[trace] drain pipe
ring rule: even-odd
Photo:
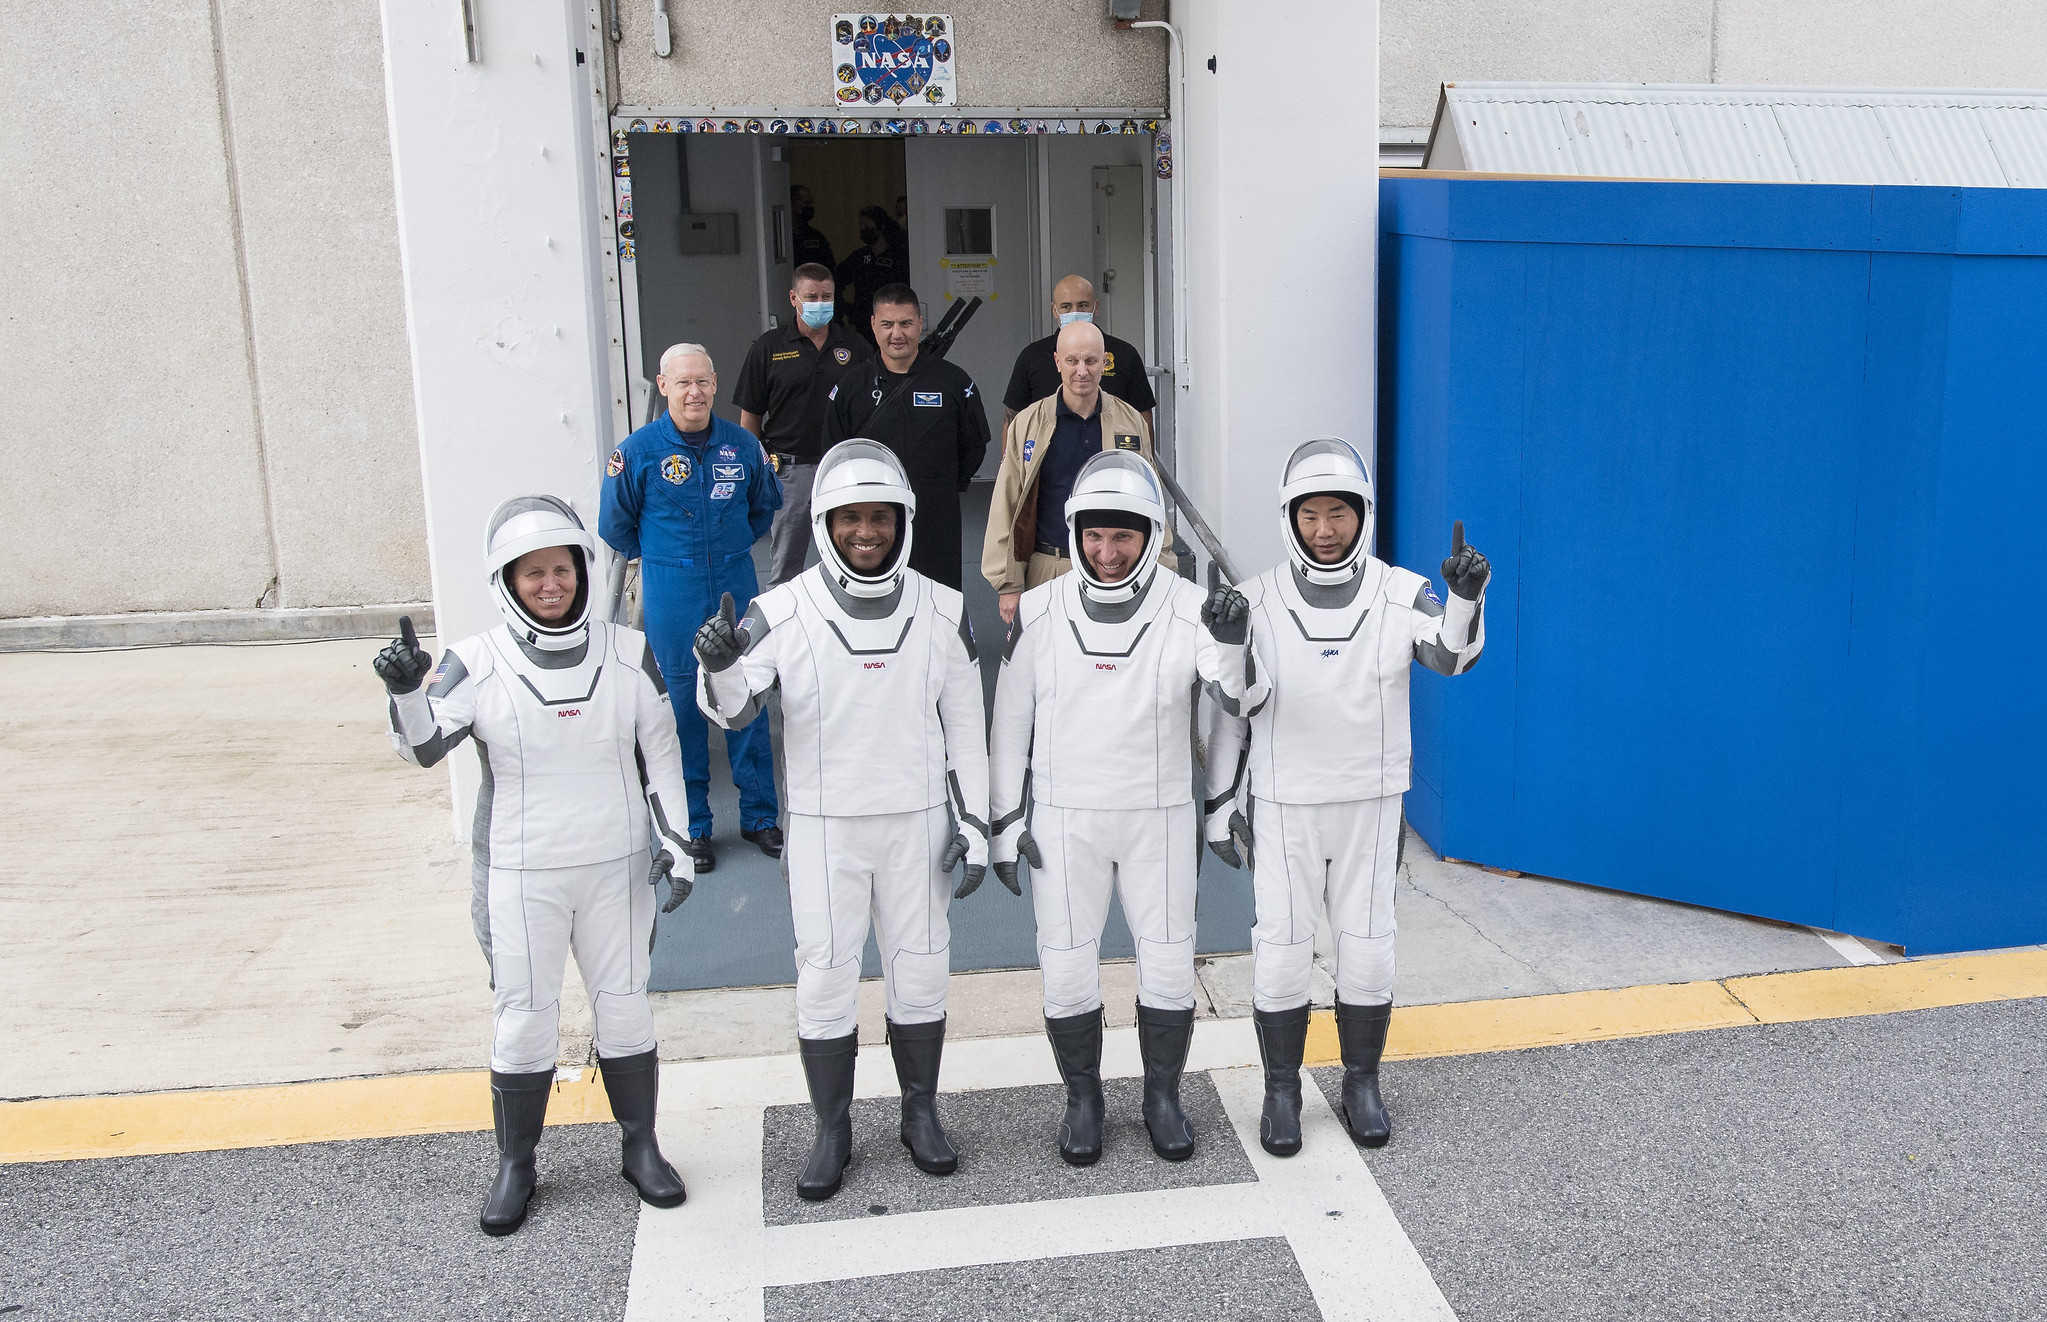
[[[1188,237],[1186,222],[1186,186],[1184,174],[1184,146],[1186,126],[1181,117],[1189,112],[1186,94],[1186,67],[1181,35],[1171,22],[1117,20],[1114,25],[1118,31],[1149,29],[1163,30],[1169,38],[1170,75],[1176,90],[1168,113],[1176,135],[1172,202],[1174,237],[1172,285],[1174,306],[1173,313],[1176,365],[1174,371],[1177,387],[1183,391],[1188,390],[1191,377],[1187,328],[1186,265],[1184,250]]]

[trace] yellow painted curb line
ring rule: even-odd
[[[1491,1052],[1760,1024],[1802,1022],[2047,996],[2047,948],[1981,955],[1473,1002],[1398,1007],[1390,1024],[1386,1058],[1406,1059]],[[363,1138],[489,1130],[492,1125],[487,1072],[477,1071],[238,1088],[0,1103],[0,1164],[273,1146]],[[558,1077],[547,1117],[551,1124],[598,1122],[612,1119],[597,1070],[570,1070]],[[1340,1060],[1333,1015],[1324,1010],[1311,1018],[1304,1063],[1319,1066]]]
[[[1723,980],[1395,1008],[1389,1028],[1386,1058],[1395,1059],[1481,1053],[1765,1023],[1802,1022],[2047,996],[2047,950],[2025,949],[1988,954],[1731,978]],[[1304,1063],[1329,1064],[1341,1059],[1332,1011],[1312,1016]]]
[[[47,1099],[0,1104],[0,1164],[262,1147],[363,1138],[489,1130],[493,1127],[488,1071],[325,1081],[274,1086],[96,1097]],[[562,1070],[555,1083],[547,1118],[551,1126],[613,1119],[597,1070]]]

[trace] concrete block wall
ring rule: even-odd
[[[287,11],[242,0],[169,0],[80,24],[63,6],[13,6],[0,72],[8,134],[0,136],[0,230],[11,238],[0,346],[0,395],[12,404],[0,437],[0,524],[9,530],[18,571],[0,578],[0,617],[339,606],[425,599],[428,576],[392,192],[378,8],[369,0]]]

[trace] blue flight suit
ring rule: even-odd
[[[718,609],[722,593],[731,592],[741,619],[759,587],[750,549],[768,531],[783,500],[779,482],[755,436],[715,414],[708,432],[685,436],[666,412],[636,431],[609,457],[602,492],[599,533],[621,556],[640,559],[645,631],[668,686],[680,738],[692,837],[710,836],[708,724],[696,705],[695,633]],[[745,830],[756,830],[778,823],[769,723],[764,714],[746,726],[726,733],[727,751]]]

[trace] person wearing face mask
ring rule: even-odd
[[[835,260],[829,239],[812,225],[817,210],[810,188],[795,183],[790,189],[794,265],[814,264],[824,268],[828,283],[835,265]]]
[[[392,745],[406,762],[432,768],[466,740],[474,744],[483,771],[472,834],[472,921],[491,968],[494,1005],[490,1084],[499,1163],[480,1221],[496,1237],[518,1230],[536,1185],[535,1159],[557,1064],[559,1006],[566,960],[572,950],[592,1005],[596,1049],[604,1083],[623,1135],[623,1174],[650,1206],[672,1207],[685,1201],[684,1187],[654,1136],[659,1063],[647,988],[656,885],[668,881],[672,911],[692,890],[693,872],[681,813],[685,795],[667,686],[644,634],[591,618],[594,542],[571,505],[551,495],[507,499],[488,519],[485,549],[489,586],[505,624],[447,647],[437,668],[418,642],[410,617],[372,663],[387,688]]]
[[[797,1185],[800,1197],[821,1201],[836,1192],[852,1152],[850,1106],[858,1041],[860,963],[872,916],[885,986],[890,1043],[902,1092],[900,1139],[921,1171],[949,1175],[958,1161],[939,1120],[936,1099],[949,972],[948,874],[965,862],[957,898],[982,884],[988,855],[987,768],[980,673],[962,595],[909,568],[920,501],[895,454],[872,440],[853,437],[833,447],[819,463],[812,524],[819,565],[756,599],[742,624],[735,625],[730,601],[697,635],[698,702],[709,718],[725,726],[749,721],[769,691],[779,689],[791,816],[785,867],[796,939],[796,1002],[802,1063],[817,1121],[814,1149]]]
[[[992,868],[1005,884],[1017,879],[1019,857],[1031,867],[1046,1030],[1068,1094],[1058,1144],[1064,1161],[1087,1166],[1100,1157],[1103,1113],[1100,1065],[1103,1035],[1099,942],[1113,889],[1137,946],[1137,1030],[1144,1071],[1143,1116],[1156,1154],[1171,1162],[1191,1157],[1196,1138],[1179,1104],[1179,1082],[1191,1038],[1195,1003],[1195,900],[1199,845],[1191,746],[1193,687],[1201,682],[1223,710],[1240,711],[1263,698],[1248,645],[1245,598],[1225,587],[1208,594],[1158,566],[1166,514],[1157,475],[1141,455],[1111,448],[1087,460],[1065,505],[1076,570],[1024,592],[1007,638],[990,733]]]
[[[1139,350],[1128,341],[1103,333],[1103,362],[1099,375],[1099,388],[1143,416],[1148,433],[1153,430],[1156,399]],[[1006,410],[1005,425],[1034,402],[1058,393],[1064,378],[1057,359],[1058,333],[1028,343],[1018,355],[1003,401]],[[1095,288],[1086,277],[1073,273],[1056,282],[1051,305],[1060,330],[1077,322],[1093,323],[1097,305]]]
[[[787,581],[801,571],[810,545],[810,492],[820,451],[819,439],[831,388],[853,364],[873,357],[870,343],[836,321],[831,272],[820,265],[800,265],[793,271],[788,324],[765,332],[749,348],[732,401],[740,410],[740,425],[760,438],[783,489],[783,504],[776,513],[770,536],[769,587]]]
[[[984,538],[982,572],[996,592],[1004,623],[1013,619],[1022,592],[1072,569],[1064,510],[1076,476],[1093,453],[1115,448],[1153,458],[1151,431],[1143,414],[1101,388],[1106,339],[1092,323],[1076,320],[1058,332],[1056,357],[1061,389],[1014,414],[1006,428],[1001,461]],[[1178,571],[1175,557],[1162,551],[1161,561],[1170,573]]]
[[[862,245],[840,263],[836,270],[842,314],[853,328],[878,345],[870,324],[876,294],[886,285],[908,283],[911,279],[910,255],[904,230],[883,207],[871,205],[859,209],[859,235]]]
[[[688,797],[689,845],[698,874],[712,871],[709,732],[693,697],[695,665],[691,642],[698,627],[716,611],[722,594],[731,593],[745,608],[758,589],[751,549],[769,531],[783,496],[764,449],[754,435],[713,412],[718,377],[705,346],[683,342],[662,353],[656,382],[669,408],[630,436],[609,457],[602,486],[599,534],[625,559],[639,559],[646,631],[657,659],[671,681]],[[776,858],[783,845],[768,722],[764,719],[725,733],[728,762],[739,799],[742,837]]]
[[[1349,1133],[1363,1147],[1383,1147],[1391,1133],[1377,1078],[1390,1017],[1394,975],[1394,901],[1402,837],[1402,796],[1410,784],[1409,679],[1412,662],[1449,677],[1469,671],[1484,648],[1483,600],[1490,564],[1453,526],[1451,556],[1440,565],[1449,595],[1439,602],[1428,579],[1370,555],[1375,513],[1373,481],[1358,451],[1340,438],[1316,438],[1296,448],[1283,473],[1278,504],[1287,559],[1244,585],[1259,672],[1269,681],[1270,699],[1233,713],[1217,709],[1208,741],[1205,838],[1224,863],[1252,866],[1256,919],[1252,934],[1254,1025],[1266,1074],[1260,1141],[1275,1156],[1300,1150],[1301,1066],[1310,1013],[1310,984],[1318,916],[1326,911],[1333,938],[1336,1024],[1343,1063],[1342,1108]]]

